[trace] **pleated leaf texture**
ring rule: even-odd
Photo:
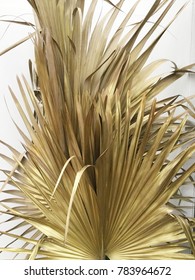
[[[28,36],[33,40],[35,55],[35,63],[29,62],[32,85],[23,77],[17,79],[25,107],[21,105],[12,88],[10,92],[28,131],[28,135],[16,124],[23,140],[24,153],[22,154],[1,140],[1,145],[5,146],[13,153],[12,157],[1,155],[11,166],[10,170],[2,170],[8,176],[1,189],[1,211],[5,218],[1,226],[1,236],[9,240],[1,251],[10,252],[11,258],[42,259],[50,260],[67,259],[190,259],[195,259],[195,219],[187,215],[181,206],[184,201],[191,208],[194,204],[194,197],[188,197],[180,190],[187,190],[194,183],[192,177],[195,170],[194,158],[195,146],[193,142],[195,134],[193,121],[195,109],[192,100],[175,95],[163,99],[158,96],[166,88],[185,74],[193,72],[192,65],[180,68],[173,62],[162,59],[148,63],[148,58],[158,42],[181,11],[183,6],[165,28],[158,29],[166,15],[171,9],[175,1],[154,1],[150,7],[146,7],[143,19],[131,25],[128,24],[142,0],[130,5],[128,11],[123,11],[124,0],[114,4],[110,1],[105,1],[110,10],[94,22],[96,10],[99,0],[28,0],[35,13],[35,33]],[[172,66],[170,73],[160,75],[154,74],[164,63]],[[113,33],[113,27],[121,14],[126,15]],[[143,30],[147,24],[148,30],[143,34]],[[86,10],[87,1],[91,3]],[[156,14],[155,22],[151,19]],[[152,36],[158,30],[156,37]]]

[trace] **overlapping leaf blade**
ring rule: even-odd
[[[116,32],[111,36],[112,27],[121,11],[124,0],[115,5],[108,0],[111,9],[103,18],[99,18],[92,30],[92,23],[98,0],[93,0],[84,19],[84,1],[56,0],[49,1],[28,0],[36,15],[35,57],[36,63],[34,71],[31,61],[29,65],[33,88],[31,88],[25,78],[18,79],[18,85],[24,101],[25,110],[11,89],[11,94],[29,134],[25,135],[17,125],[19,132],[23,138],[24,154],[22,155],[4,143],[13,152],[13,159],[3,156],[12,167],[11,172],[4,171],[8,177],[1,191],[5,195],[13,195],[13,198],[1,198],[1,205],[5,209],[3,213],[12,216],[5,221],[6,225],[12,220],[18,220],[18,225],[0,233],[13,238],[13,242],[1,250],[27,255],[27,259],[103,259],[107,256],[111,259],[194,259],[194,237],[195,220],[184,218],[179,206],[170,203],[171,198],[183,200],[189,199],[178,192],[181,186],[191,179],[191,175],[195,170],[195,164],[183,167],[193,155],[195,150],[195,145],[190,143],[194,140],[194,125],[187,120],[189,116],[194,117],[194,107],[190,100],[176,96],[157,101],[153,99],[165,88],[191,70],[193,65],[186,66],[180,69],[173,63],[174,69],[170,74],[163,76],[155,76],[154,71],[166,61],[162,59],[148,65],[147,60],[156,45],[174,19],[167,26],[145,50],[146,44],[175,1],[155,1],[142,20],[134,25],[128,33],[123,36],[123,31],[140,1],[130,8]],[[139,36],[148,20],[159,11],[159,17],[148,32],[137,42]],[[21,248],[13,247],[17,239],[25,243]],[[13,233],[25,226],[21,234]],[[186,253],[186,249],[191,249],[191,253]],[[6,184],[12,185],[11,190]],[[9,205],[15,201],[16,205]],[[177,113],[179,107],[182,111]]]

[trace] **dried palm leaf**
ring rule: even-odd
[[[93,19],[98,1],[92,0],[84,18],[85,1],[73,0],[28,0],[36,14],[35,59],[35,70],[29,62],[32,88],[23,76],[17,81],[26,108],[22,107],[12,89],[9,89],[28,132],[28,136],[16,125],[23,139],[24,152],[23,156],[6,144],[1,142],[12,151],[13,158],[2,156],[12,167],[11,171],[4,170],[7,178],[1,193],[12,197],[1,199],[2,212],[6,217],[3,224],[8,226],[8,230],[0,231],[3,236],[8,235],[13,241],[0,250],[24,255],[28,259],[195,259],[195,253],[195,219],[185,216],[178,205],[172,204],[172,199],[190,200],[179,192],[182,185],[187,186],[195,167],[193,163],[184,168],[195,152],[195,144],[191,144],[194,137],[194,128],[189,121],[189,117],[194,117],[194,107],[189,99],[176,96],[157,101],[155,97],[168,86],[186,73],[191,72],[193,64],[179,69],[173,62],[174,70],[167,75],[155,76],[154,72],[166,60],[159,60],[147,65],[147,59],[164,33],[182,9],[178,13],[163,31],[159,33],[151,44],[146,47],[148,41],[174,3],[168,0],[160,1],[156,0],[143,19],[132,27],[125,36],[123,32],[140,1],[130,8],[118,29],[111,35],[112,27],[121,11],[124,0],[119,1],[116,5],[109,1],[111,9],[106,15],[98,20],[92,29]],[[140,35],[146,23],[158,12],[158,18],[147,33],[140,40]],[[18,240],[23,241],[23,246],[16,246]],[[19,223],[12,226],[13,221]],[[14,233],[20,229],[20,234]]]

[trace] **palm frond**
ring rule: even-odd
[[[174,1],[155,1],[141,21],[133,25],[126,35],[123,32],[136,9],[140,1],[136,2],[129,10],[112,36],[112,27],[122,10],[124,0],[119,1],[115,6],[110,0],[110,11],[96,22],[93,28],[93,19],[98,0],[92,0],[84,18],[85,1],[55,0],[49,1],[28,0],[34,10],[36,18],[36,33],[34,37],[35,59],[35,67],[30,60],[29,65],[32,87],[24,77],[16,79],[24,102],[24,108],[19,102],[13,90],[9,90],[28,132],[28,136],[16,125],[23,140],[24,153],[22,155],[7,144],[2,142],[13,153],[13,158],[1,155],[11,166],[11,171],[3,170],[7,177],[1,192],[2,213],[8,217],[4,222],[8,227],[8,231],[2,230],[0,234],[14,239],[2,251],[25,255],[27,259],[195,259],[194,237],[195,219],[185,216],[178,205],[173,204],[171,200],[189,201],[188,197],[179,192],[182,185],[188,187],[189,181],[193,184],[192,175],[195,170],[195,163],[186,165],[195,153],[194,134],[194,127],[190,120],[195,115],[193,101],[177,95],[160,100],[156,99],[159,93],[186,73],[193,72],[193,65],[178,68],[172,61],[173,69],[169,74],[155,76],[155,70],[167,61],[163,59],[148,64],[147,61],[153,49],[183,8],[177,14],[148,46],[148,41],[173,5]],[[147,33],[140,38],[144,27],[154,14],[160,14]],[[18,221],[18,226],[9,225],[11,221]],[[22,247],[15,244],[18,240],[24,243]],[[19,235],[14,231],[23,230]],[[2,195],[12,195],[6,198]]]

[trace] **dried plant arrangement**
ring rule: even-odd
[[[176,95],[162,99],[158,96],[164,89],[187,73],[192,72],[192,65],[180,68],[173,62],[169,62],[163,59],[147,63],[149,57],[158,42],[181,11],[183,6],[165,28],[161,29],[157,36],[151,40],[152,35],[175,3],[171,0],[155,0],[141,21],[134,23],[124,35],[124,30],[141,0],[130,6],[117,30],[112,34],[112,27],[122,11],[123,0],[115,4],[107,0],[111,10],[93,25],[94,14],[99,0],[92,0],[84,16],[86,0],[28,0],[35,14],[35,32],[29,36],[34,41],[35,63],[29,62],[32,85],[23,77],[18,79],[18,85],[25,105],[23,109],[13,89],[9,90],[28,131],[28,136],[16,125],[22,137],[24,150],[23,154],[1,141],[13,154],[12,158],[1,155],[12,167],[9,171],[3,170],[7,177],[1,188],[1,213],[6,217],[2,225],[8,229],[1,232],[1,236],[8,236],[11,240],[0,250],[11,253],[12,258],[20,256],[29,260],[92,259],[195,259],[195,219],[187,215],[180,207],[180,202],[185,201],[192,207],[194,198],[185,196],[180,187],[188,188],[193,182],[192,176],[195,170],[195,165],[191,160],[195,151],[194,137],[195,129],[190,120],[195,116],[195,110],[192,100]],[[165,75],[154,75],[155,71],[164,63],[172,63],[172,71]],[[158,16],[145,34],[140,37],[145,26],[154,14]],[[5,198],[2,194],[10,196]]]

